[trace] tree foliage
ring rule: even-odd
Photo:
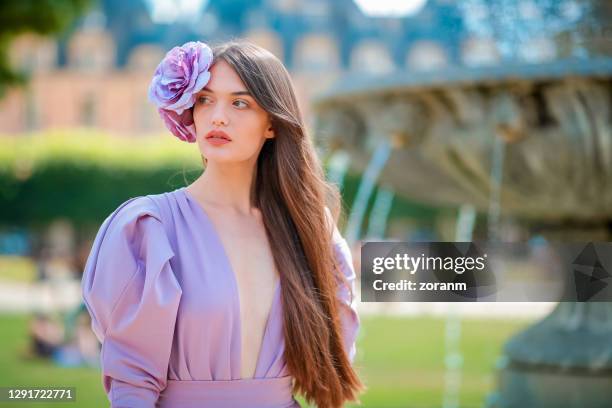
[[[90,6],[92,0],[2,0],[0,4],[0,97],[9,85],[23,84],[27,78],[9,65],[8,50],[11,42],[17,35],[27,32],[31,32],[46,36],[59,34],[70,26],[70,24]]]

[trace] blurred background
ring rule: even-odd
[[[606,0],[82,0],[16,1],[0,2],[0,364],[0,386],[77,386],[77,406],[107,406],[98,366],[99,348],[80,298],[80,278],[95,235],[103,219],[129,197],[170,191],[188,184],[203,171],[197,147],[170,136],[146,94],[155,67],[171,47],[193,40],[215,43],[241,37],[265,47],[283,61],[292,76],[310,134],[314,139],[329,180],[342,191],[344,213],[339,226],[352,247],[356,272],[360,271],[360,246],[365,240],[436,241],[494,240],[529,243],[534,253],[517,255],[517,269],[535,262],[547,263],[546,244],[551,241],[610,241],[612,230],[612,86],[612,5]],[[368,389],[361,399],[364,407],[612,407],[612,310],[609,303],[364,303],[357,298],[362,324],[355,363]]]

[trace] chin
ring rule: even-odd
[[[232,152],[210,152],[210,149],[205,151],[201,151],[203,157],[207,159],[209,166],[211,162],[223,164],[232,163],[237,163],[243,160],[234,153]]]

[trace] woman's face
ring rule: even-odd
[[[193,110],[193,114],[198,144],[201,154],[208,160],[208,165],[212,162],[237,162],[251,160],[255,161],[266,139],[274,137],[268,113],[262,109],[248,92],[240,78],[230,65],[220,59],[210,69],[211,77],[206,86],[197,94]],[[227,143],[217,138],[208,138],[209,132],[219,130],[225,133],[231,140]]]

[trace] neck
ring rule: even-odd
[[[215,207],[232,210],[243,215],[247,215],[252,213],[253,205],[251,198],[251,188],[256,172],[256,163],[246,161],[242,163],[220,164],[209,161],[205,171],[192,185],[192,191],[204,202]]]

